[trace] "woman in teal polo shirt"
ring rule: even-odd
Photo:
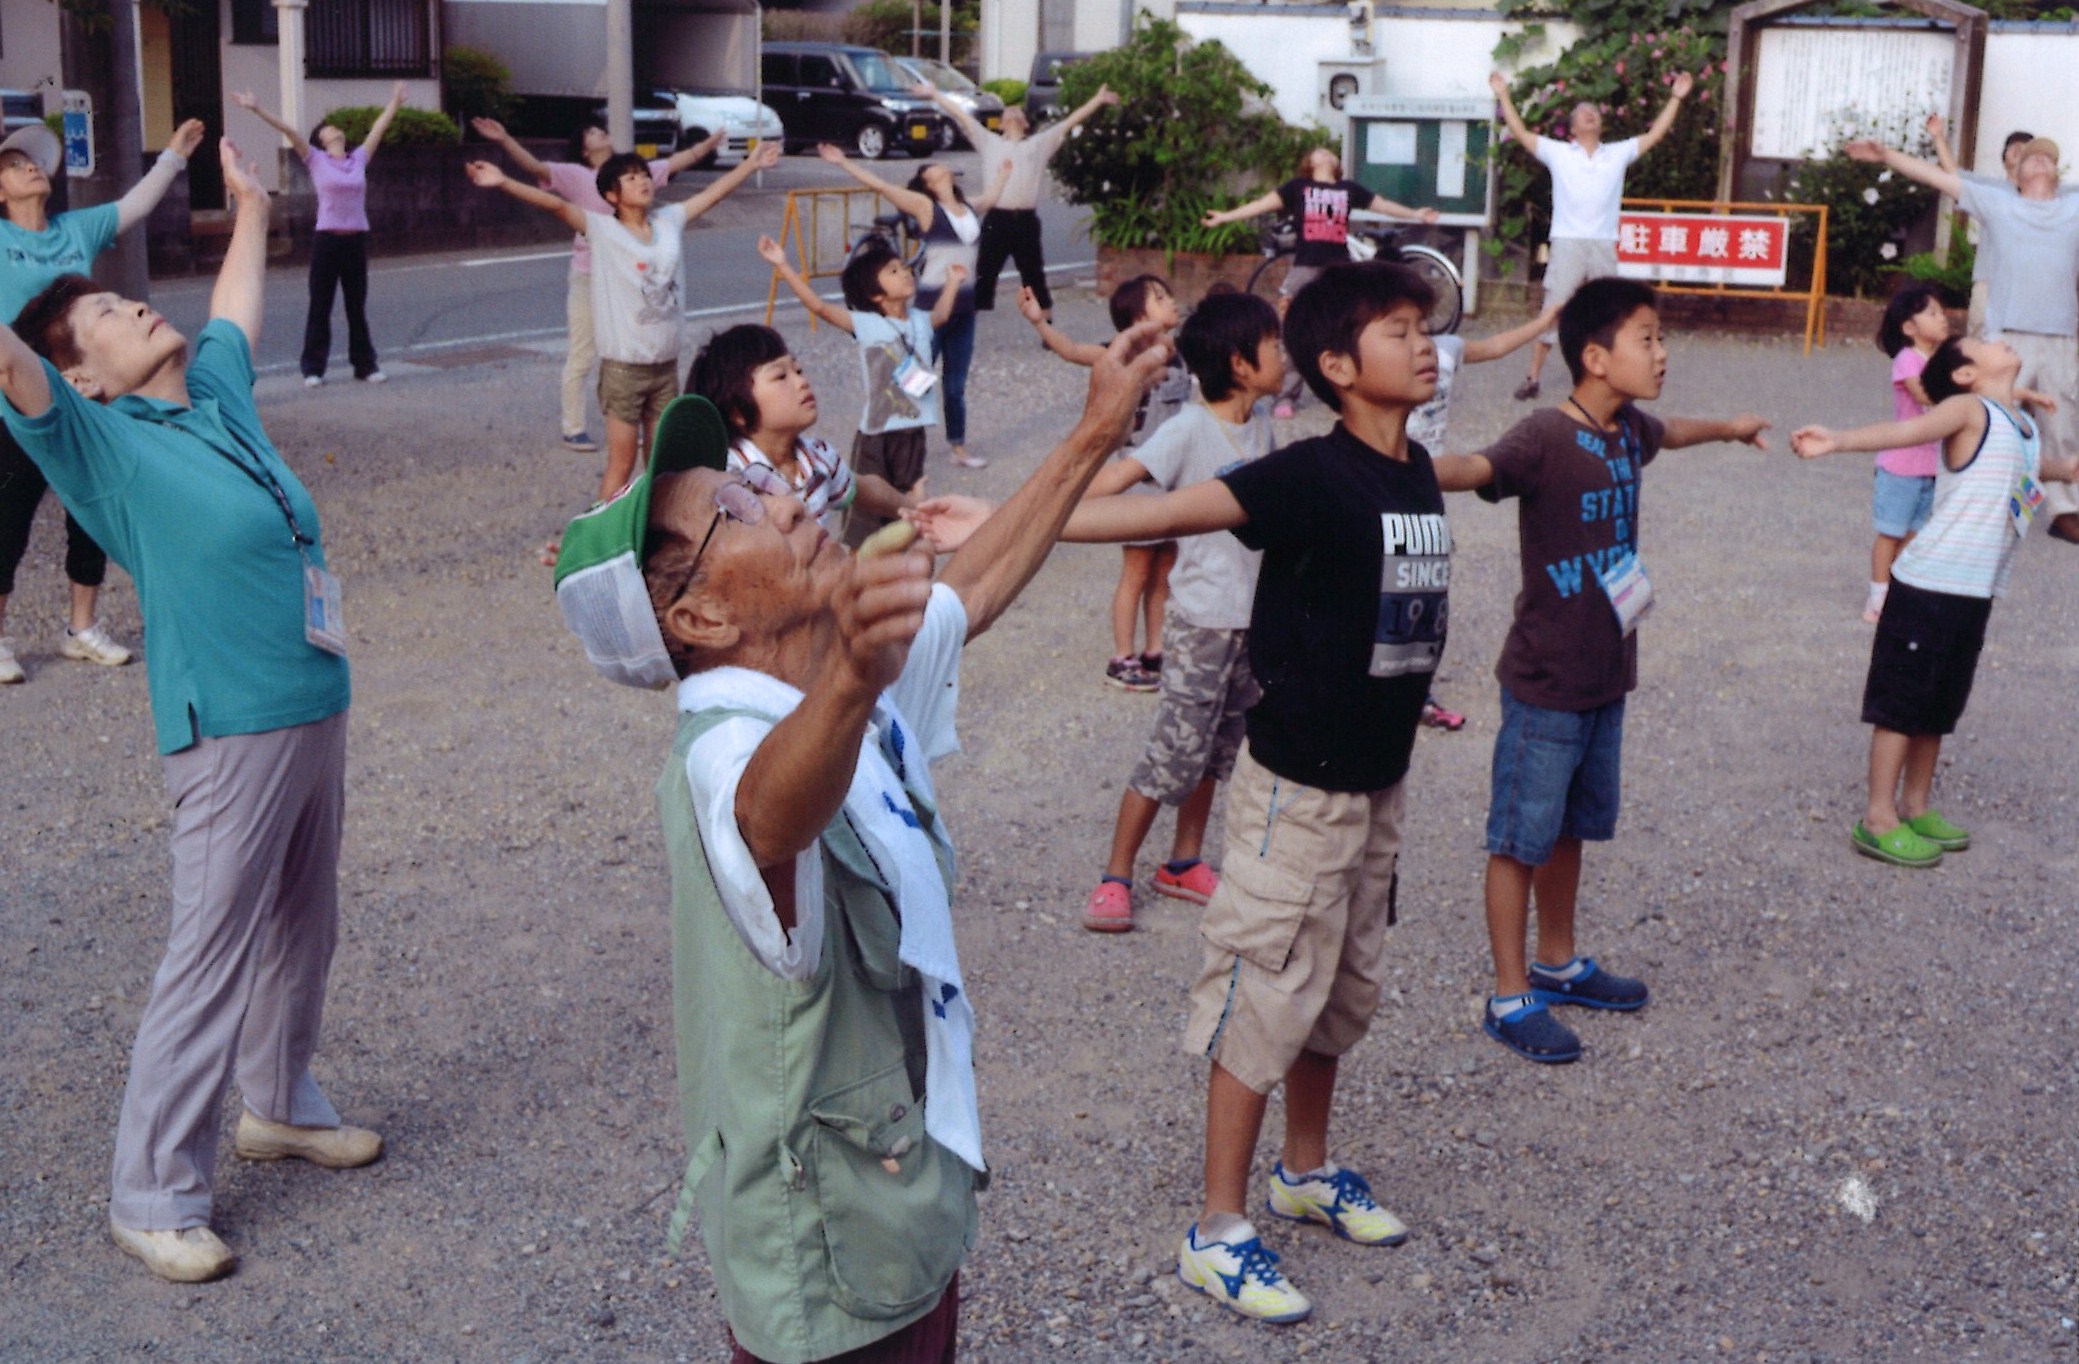
[[[26,302],[63,273],[88,271],[94,259],[121,233],[146,220],[201,142],[204,129],[199,119],[181,123],[151,170],[117,202],[56,214],[46,213],[61,150],[56,136],[40,123],[23,127],[0,141],[0,322],[11,322]],[[0,428],[0,685],[26,679],[5,632],[6,607],[46,483],[4,430]],[[58,647],[62,657],[109,665],[129,663],[131,652],[111,639],[95,618],[98,594],[105,572],[107,556],[68,514],[65,569],[70,582],[69,625]]]
[[[368,1163],[381,1152],[377,1134],[345,1125],[309,1074],[335,935],[349,677],[337,604],[312,500],[265,436],[253,400],[252,342],[259,332],[269,199],[227,138],[221,148],[225,181],[237,204],[235,230],[211,300],[211,319],[192,345],[145,304],[123,299],[77,274],[60,276],[0,332],[0,417],[70,511],[135,581],[151,648],[147,683],[173,812],[173,908],[169,941],[140,1024],[119,1124],[109,1209],[113,1239],[162,1278],[195,1282],[227,1273],[236,1259],[209,1228],[219,1105],[234,1071],[244,1100],[234,1150],[250,1160],[298,1157],[334,1168]]]

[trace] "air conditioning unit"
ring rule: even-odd
[[[1354,56],[1346,58],[1318,60],[1318,93],[1316,117],[1325,127],[1339,131],[1345,126],[1344,105],[1352,98],[1384,94],[1385,59],[1368,56]]]

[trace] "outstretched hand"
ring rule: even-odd
[[[1768,444],[1765,432],[1771,429],[1771,423],[1754,414],[1743,414],[1728,421],[1731,432],[1729,440],[1750,445],[1759,450],[1768,450]]]
[[[1672,83],[1672,95],[1678,99],[1686,99],[1693,90],[1694,79],[1691,73],[1684,71],[1677,74]]]
[[[1930,140],[1940,141],[1945,135],[1946,122],[1943,116],[1937,112],[1929,115],[1925,122],[1924,127]]]
[[[1081,425],[1104,433],[1114,448],[1124,440],[1141,399],[1166,367],[1172,350],[1159,323],[1147,319],[1116,335],[1092,368]]]
[[[239,151],[232,139],[227,136],[219,139],[220,163],[224,185],[228,193],[241,203],[256,200],[263,202],[267,200],[267,192],[259,179],[258,170],[255,164],[242,161]]]
[[[1883,144],[1873,139],[1855,139],[1844,144],[1843,151],[1850,159],[1870,163],[1879,163],[1885,159],[1885,148]]]
[[[480,188],[495,189],[505,184],[508,178],[502,169],[490,162],[479,160],[473,160],[465,163],[465,172],[472,184]]]
[[[1836,433],[1824,426],[1808,425],[1793,432],[1790,439],[1792,451],[1801,459],[1815,459],[1834,452],[1841,447]]]
[[[785,248],[774,238],[768,234],[761,235],[756,244],[756,250],[761,259],[776,268],[782,268],[786,265]]]
[[[1440,212],[1435,207],[1423,207],[1416,215],[1417,219],[1425,224],[1435,224],[1440,218]]]
[[[779,164],[783,152],[778,141],[768,140],[761,143],[749,158],[754,170],[761,171],[773,169]]]
[[[1508,84],[1506,78],[1497,70],[1490,72],[1488,82],[1490,89],[1497,98],[1507,98]]]
[[[877,694],[900,678],[910,646],[922,625],[931,590],[932,555],[919,546],[874,558],[851,557],[831,599],[838,647],[834,657],[865,689]]]
[[[1108,84],[1103,84],[1094,97],[1094,101],[1099,107],[1112,106],[1121,103],[1121,97],[1118,93],[1111,90]]]
[[[1018,310],[1027,322],[1037,327],[1047,320],[1046,311],[1039,302],[1032,288],[1024,285],[1019,291],[1017,301]]]
[[[934,99],[938,93],[936,88],[931,82],[920,81],[908,89],[912,97],[929,100]]]
[[[2057,412],[2057,400],[2048,394],[2033,389],[2017,387],[2015,391],[2016,401],[2047,414]]]
[[[845,154],[840,148],[828,143],[818,143],[815,149],[816,155],[825,161],[834,165],[844,165],[848,159]]]
[[[202,143],[205,134],[204,123],[198,119],[188,119],[178,126],[167,143],[167,149],[184,159],[191,158]]]
[[[960,494],[946,494],[926,499],[903,512],[904,518],[915,524],[940,555],[957,551],[995,511],[995,506],[984,499]]]
[[[489,141],[502,143],[508,139],[508,133],[503,124],[497,120],[488,117],[478,116],[470,120],[472,129],[481,137]]]

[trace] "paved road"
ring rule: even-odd
[[[568,247],[535,246],[379,260],[371,272],[370,322],[379,351],[386,361],[452,348],[556,339],[563,334]],[[749,186],[702,219],[687,241],[692,267],[685,275],[687,317],[697,320],[763,309],[770,276],[753,252],[758,235],[778,229],[788,189],[852,183],[813,157],[789,157],[765,177],[764,187]],[[259,363],[263,373],[295,368],[305,314],[305,269],[298,264],[270,271]],[[1085,211],[1053,201],[1042,210],[1045,250],[1051,268],[1088,262],[1094,253],[1082,229]],[[182,277],[153,283],[154,302],[189,335],[206,320],[210,279]],[[945,157],[971,186],[982,179],[976,154],[961,151]],[[877,172],[898,183],[907,181],[916,163],[897,157],[876,165]],[[334,314],[335,371],[344,367],[344,314]],[[690,194],[711,178],[698,174],[676,187]]]

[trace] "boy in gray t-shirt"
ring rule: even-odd
[[[1852,159],[1879,164],[1952,197],[1979,221],[1985,251],[1991,258],[1984,323],[1986,337],[2003,341],[2022,358],[2017,384],[2055,399],[2055,410],[2038,413],[2042,455],[2047,463],[2079,452],[2079,192],[2058,182],[2060,151],[2055,141],[2037,136],[2016,151],[2013,186],[1979,176],[1966,177],[1871,140],[1851,142],[1844,149]],[[2079,497],[2070,483],[2045,481],[2043,487],[2049,535],[2079,544]]]

